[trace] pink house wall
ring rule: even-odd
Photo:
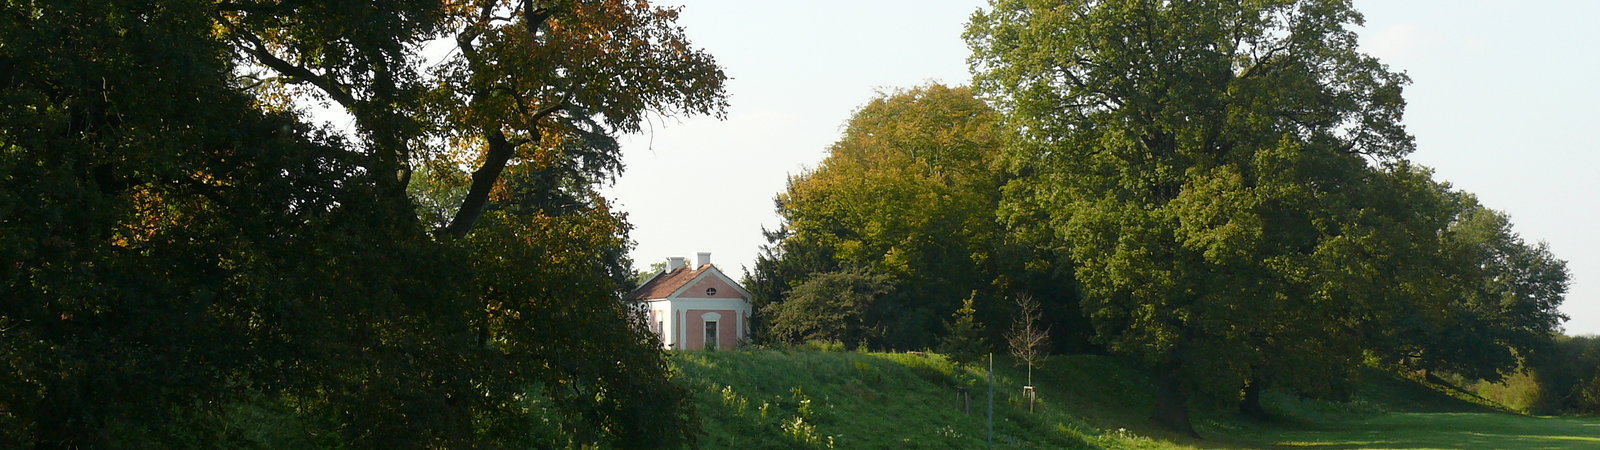
[[[734,310],[720,310],[690,309],[685,312],[685,349],[703,349],[705,344],[705,321],[702,315],[713,312],[722,316],[718,320],[718,344],[717,349],[722,350],[732,349],[737,340],[738,329],[742,321],[738,312]]]

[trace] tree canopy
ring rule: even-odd
[[[19,447],[354,446],[358,447],[669,446],[693,441],[687,394],[668,382],[659,344],[633,324],[635,312],[619,300],[627,283],[626,224],[593,190],[621,170],[614,137],[653,115],[722,113],[724,75],[711,57],[690,44],[671,9],[634,1],[148,2],[86,1],[6,3],[0,10],[0,76],[10,81],[0,108],[0,299],[0,406],[0,441]],[[355,130],[321,128],[302,105],[320,100],[351,115]],[[270,429],[239,428],[260,416],[272,417]]]
[[[777,197],[778,212],[784,220],[781,230],[769,233],[769,253],[758,260],[751,282],[759,302],[781,303],[812,275],[846,269],[866,270],[893,278],[894,289],[884,293],[883,308],[894,313],[880,316],[883,335],[868,342],[875,347],[922,348],[937,345],[944,330],[942,320],[974,292],[978,321],[1003,325],[1009,306],[1005,296],[1055,280],[1053,254],[1035,253],[1002,227],[994,215],[1004,177],[996,164],[1007,135],[1000,126],[1000,115],[966,88],[933,84],[881,94],[856,111],[839,141],[816,169],[792,178],[786,191]],[[1074,310],[1075,292],[1052,289],[1041,293],[1056,313]],[[993,326],[991,332],[1000,333],[1004,326]]]
[[[1448,249],[1437,237],[1452,221],[1448,196],[1403,158],[1415,147],[1401,123],[1405,77],[1358,50],[1353,28],[1363,19],[1346,1],[1067,1],[997,0],[974,17],[967,32],[978,89],[993,98],[1020,139],[1008,151],[1008,169],[1017,176],[1006,184],[1001,210],[1008,226],[1044,238],[1070,255],[1085,294],[1082,304],[1099,341],[1113,351],[1138,357],[1159,373],[1158,420],[1190,432],[1185,410],[1188,395],[1209,393],[1225,396],[1264,382],[1311,393],[1332,391],[1382,336],[1405,320],[1438,321],[1454,293],[1428,262]],[[1555,323],[1536,318],[1548,334]]]
[[[885,331],[882,323],[895,312],[881,300],[893,287],[893,281],[890,277],[861,270],[848,270],[816,274],[790,291],[787,301],[767,305],[761,312],[770,317],[771,325],[769,331],[776,340],[796,343],[810,341],[836,341],[849,344],[856,344],[880,341]]]
[[[1439,232],[1438,253],[1429,266],[1442,280],[1441,288],[1445,301],[1437,314],[1419,319],[1416,312],[1408,312],[1395,346],[1386,347],[1389,357],[1415,369],[1444,371],[1475,379],[1498,381],[1518,370],[1528,360],[1542,359],[1552,346],[1551,334],[1567,319],[1558,310],[1568,286],[1569,275],[1564,262],[1552,256],[1546,244],[1528,244],[1512,231],[1509,216],[1480,205],[1472,195],[1449,190],[1449,186],[1437,186],[1450,198],[1449,223]]]

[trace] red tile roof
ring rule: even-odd
[[[705,271],[713,266],[709,263],[698,268],[682,267],[667,273],[659,274],[629,294],[629,298],[636,300],[643,300],[665,298],[693,280]]]

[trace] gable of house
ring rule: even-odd
[[[709,265],[700,268],[698,275],[683,287],[675,291],[671,297],[676,298],[722,298],[748,300],[750,296],[748,292],[740,287],[719,270]]]
[[[628,298],[642,301],[673,298],[721,298],[749,300],[752,295],[713,265],[706,264],[696,268],[682,267],[669,272],[660,273],[632,292]]]

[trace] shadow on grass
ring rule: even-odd
[[[1600,418],[1532,417],[1490,412],[1401,412],[1382,414],[1353,421],[1327,424],[1311,429],[1282,429],[1269,438],[1278,447],[1335,449],[1358,448],[1559,449],[1600,449]]]

